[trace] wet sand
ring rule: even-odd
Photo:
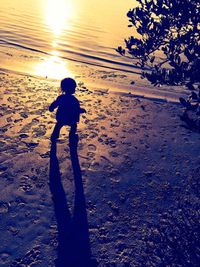
[[[96,259],[100,266],[198,266],[199,258],[198,249],[199,245],[198,236],[199,232],[198,219],[199,206],[200,144],[200,135],[185,128],[179,117],[182,111],[180,105],[160,101],[137,98],[127,94],[109,93],[105,90],[93,91],[80,82],[76,95],[87,112],[82,117],[78,129],[79,140],[78,149],[78,157],[82,174],[78,181],[80,190],[74,190],[74,177],[69,150],[68,129],[63,129],[57,145],[57,154],[54,153],[54,161],[58,158],[57,173],[62,182],[58,185],[63,194],[63,206],[58,211],[60,218],[56,214],[56,197],[51,189],[51,174],[57,176],[50,171],[51,144],[50,137],[55,121],[55,114],[48,112],[48,107],[58,94],[58,83],[25,75],[13,74],[1,71],[0,76],[1,93],[0,170],[1,176],[0,227],[1,231],[0,246],[0,266],[55,266],[54,261],[58,258],[57,250],[69,248],[74,236],[70,237],[68,246],[60,243],[59,234],[70,228],[66,220],[66,229],[59,230],[59,220],[65,221],[64,214],[68,212],[70,225],[76,222],[74,206],[78,195],[85,204],[79,214],[79,227],[84,224],[86,236],[77,242],[77,247],[81,241],[88,245],[89,257]],[[77,258],[84,257],[74,243],[73,247]]]

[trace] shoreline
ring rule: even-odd
[[[96,259],[100,267],[111,266],[148,266],[171,265],[175,262],[180,265],[182,261],[190,261],[191,266],[195,266],[197,256],[188,258],[191,253],[189,248],[196,249],[196,244],[190,236],[196,228],[200,203],[198,191],[200,136],[185,128],[179,117],[181,110],[180,105],[126,95],[101,91],[93,91],[84,84],[79,85],[76,95],[87,112],[81,118],[78,128],[79,141],[78,148],[78,154],[82,176],[83,196],[86,202],[84,209],[84,220],[88,233],[84,242],[88,241],[92,256]],[[0,168],[1,178],[0,189],[1,195],[0,210],[2,235],[0,245],[0,266],[6,266],[33,265],[43,267],[53,267],[57,255],[59,244],[59,222],[56,216],[54,205],[49,187],[49,171],[51,152],[50,135],[55,122],[55,114],[48,113],[48,107],[58,94],[58,84],[46,80],[24,75],[5,73],[0,72],[1,87],[1,149]],[[71,217],[74,218],[75,200],[74,178],[70,158],[70,152],[68,144],[68,129],[63,129],[57,145],[57,157],[59,164],[59,171],[67,207]],[[168,239],[169,232],[172,242]],[[77,252],[76,257],[82,256]]]
[[[139,91],[144,91],[145,84],[144,83],[143,87],[137,85],[137,83],[133,85],[128,85],[133,88],[129,89],[131,90],[124,89],[120,91],[121,90],[114,90],[113,88],[113,84],[111,90],[109,88],[108,90],[109,84],[103,85],[100,83],[94,85],[94,80],[93,82],[89,81],[88,83],[86,80],[86,84],[80,80],[79,84],[80,83],[83,86],[87,85],[87,87],[90,87],[93,92],[97,91],[98,92],[103,92],[111,94],[117,94],[122,96],[133,97],[141,99],[146,99],[152,101],[166,102],[180,104],[178,97],[177,99],[176,99],[170,96],[166,97],[164,94],[163,97],[153,94],[155,93],[151,94],[150,92],[141,94],[138,94]],[[32,74],[26,73],[20,71],[10,70],[4,68],[0,68],[0,72],[4,72],[13,75],[11,74],[17,75],[35,78],[36,79],[50,82],[59,84],[60,80],[60,79],[51,78],[47,78],[40,76]],[[150,85],[146,81],[146,87]],[[186,94],[182,94],[180,93],[181,96],[186,96]],[[137,88],[137,90],[135,94],[134,89]],[[80,79],[79,76],[78,79]],[[133,92],[130,91],[134,90],[133,91]]]

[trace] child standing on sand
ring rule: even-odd
[[[77,129],[77,123],[79,122],[80,118],[80,114],[86,112],[85,109],[80,108],[80,104],[77,98],[72,95],[76,92],[75,91],[77,85],[74,79],[70,78],[66,78],[61,81],[61,86],[62,94],[58,96],[56,100],[49,106],[49,112],[53,112],[55,108],[59,108],[57,109],[56,118],[57,122],[54,128],[53,132],[51,136],[51,141],[56,141],[59,136],[61,128],[65,125],[71,126],[69,134],[69,137],[75,134]]]

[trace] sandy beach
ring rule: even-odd
[[[110,267],[145,266],[149,267],[168,266],[198,266],[200,260],[199,247],[199,215],[200,135],[185,128],[179,117],[183,113],[179,104],[134,97],[130,94],[110,92],[106,90],[92,90],[85,84],[79,83],[76,96],[88,113],[82,115],[78,128],[78,156],[81,172],[78,179],[73,171],[70,153],[67,127],[63,129],[56,148],[51,147],[50,136],[55,123],[55,113],[48,112],[48,105],[59,95],[59,83],[26,75],[22,75],[0,71],[1,103],[1,134],[0,148],[1,152],[0,163],[1,182],[0,221],[1,236],[0,241],[0,266],[26,266],[53,267],[58,259],[64,255],[67,267],[72,257],[86,267],[90,267],[84,262],[91,260],[91,266]],[[62,233],[69,232],[70,228],[75,232],[62,242]],[[52,156],[59,165],[51,167]],[[59,184],[51,184],[57,176]],[[84,231],[83,237],[77,235]],[[81,245],[87,249],[79,249]],[[82,203],[77,209],[77,203]],[[58,205],[61,198],[61,206]]]

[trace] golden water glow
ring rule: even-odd
[[[35,65],[35,73],[39,75],[44,77],[58,79],[62,79],[66,77],[73,77],[73,75],[69,68],[67,64],[67,61],[59,57],[59,53],[58,51],[54,51],[53,50],[52,55],[45,59],[41,62]]]
[[[123,31],[126,29],[127,19],[125,15],[123,16],[120,14],[126,14],[128,5],[124,5],[124,0],[120,0],[116,5],[114,1],[102,0],[40,0],[30,0],[34,2],[38,2],[38,11],[43,24],[41,27],[42,38],[45,44],[41,49],[50,55],[49,58],[46,58],[35,65],[34,66],[34,72],[38,75],[46,76],[50,78],[58,78],[65,76],[70,76],[70,68],[67,60],[62,57],[68,57],[70,56],[65,54],[71,49],[81,49],[80,57],[83,51],[86,47],[90,52],[94,51],[95,56],[99,46],[111,47],[115,47],[118,43],[120,44],[114,36],[118,36],[119,32],[124,37]],[[125,0],[130,2],[130,7],[133,0]],[[120,23],[118,21],[121,16]],[[79,57],[78,52],[76,57]],[[108,4],[109,1],[112,4]]]
[[[73,0],[46,0],[44,3],[44,18],[46,23],[50,30],[53,34],[52,42],[51,43],[52,51],[48,52],[52,55],[46,58],[41,62],[35,65],[35,71],[38,75],[42,75],[44,77],[54,78],[57,79],[61,79],[67,76],[73,76],[69,69],[68,65],[66,60],[62,59],[61,54],[55,49],[58,49],[58,44],[61,36],[67,33],[63,32],[70,28],[70,24],[69,20],[73,17],[74,13],[74,7]]]
[[[46,22],[50,29],[54,34],[54,35],[58,37],[59,36],[63,33],[64,30],[69,28],[69,21],[71,17],[72,19],[74,12],[74,8],[73,1],[71,0],[46,0],[46,2],[45,6],[46,6],[45,10],[45,14]]]

